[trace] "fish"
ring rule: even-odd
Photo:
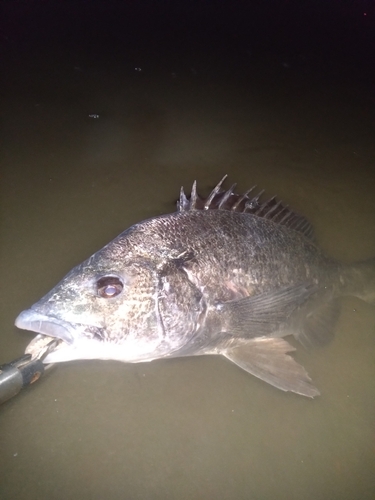
[[[37,336],[27,346],[26,351],[37,357],[46,345],[53,346],[43,360],[46,364],[87,359],[100,359],[134,363],[159,359],[203,355],[221,355],[251,374],[279,389],[312,398],[320,394],[304,367],[290,354],[297,348],[284,338],[289,336],[307,348],[325,345],[332,340],[340,311],[340,297],[347,295],[355,296],[371,304],[375,304],[375,259],[347,265],[325,255],[317,244],[312,226],[305,217],[297,213],[275,197],[264,199],[264,191],[257,192],[254,187],[243,194],[236,194],[235,184],[228,189],[223,188],[226,175],[205,198],[198,195],[195,181],[188,197],[182,187],[175,212],[150,218],[133,225],[72,270],[48,293],[28,309],[21,312],[15,322],[16,327],[36,332]]]

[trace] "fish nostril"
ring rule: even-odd
[[[119,277],[115,276],[102,276],[96,283],[98,296],[105,298],[110,298],[114,297],[118,295],[122,292],[124,286],[122,282]]]

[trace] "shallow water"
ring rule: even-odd
[[[271,54],[234,60],[198,55],[183,62],[172,49],[163,59],[146,50],[111,59],[93,51],[72,52],[51,48],[22,58],[16,50],[8,59],[2,106],[5,139],[1,161],[1,363],[20,356],[33,335],[14,328],[14,318],[52,288],[65,273],[130,225],[147,217],[173,210],[181,184],[189,189],[195,178],[204,195],[226,172],[241,191],[255,184],[278,196],[312,220],[321,246],[332,256],[348,262],[375,256],[375,156],[374,103],[369,89],[362,79],[315,68],[312,62],[287,66]],[[346,298],[333,344],[312,354],[300,348],[296,356],[306,368],[323,395],[314,401],[278,391],[218,357],[187,358],[133,365],[100,361],[68,362],[0,408],[0,498],[165,499],[373,499],[375,495],[374,401],[375,391],[375,308],[356,299]]]

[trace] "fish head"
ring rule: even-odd
[[[16,319],[16,326],[39,334],[29,345],[26,352],[31,352],[36,344],[49,341],[53,338],[59,339],[58,346],[50,351],[43,362],[50,363],[80,359],[110,359],[128,362],[150,361],[154,359],[169,356],[186,344],[196,331],[204,308],[201,295],[189,281],[183,272],[172,262],[158,262],[154,259],[132,252],[125,256],[120,241],[114,241],[95,254],[90,258],[70,271],[52,290],[29,309],[22,312]]]

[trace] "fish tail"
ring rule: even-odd
[[[350,266],[344,268],[344,269],[340,276],[341,295],[353,295],[370,304],[375,305],[375,258],[358,262]]]

